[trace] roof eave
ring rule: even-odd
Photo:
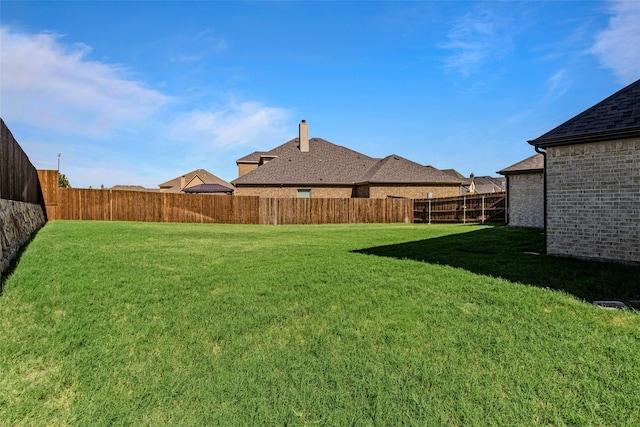
[[[496,173],[506,176],[508,175],[521,174],[528,174],[541,173],[545,172],[543,168],[534,168],[536,169],[531,169],[511,170],[507,171],[501,170],[503,171],[497,171]]]
[[[462,185],[464,181],[363,181],[355,183],[357,184],[355,185],[373,184],[396,185],[394,184],[401,185]]]
[[[240,186],[252,186],[275,187],[291,187],[314,186],[352,186],[355,184],[352,182],[241,182],[231,181],[236,187]]]
[[[599,142],[640,137],[640,126],[629,128],[596,132],[550,138],[540,138],[528,141],[528,143],[534,146],[542,148],[587,143]]]

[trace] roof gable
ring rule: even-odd
[[[191,185],[208,184],[219,184],[227,187],[231,187],[231,184],[225,181],[213,174],[203,169],[198,169],[183,175],[182,175],[159,185],[160,188],[164,189],[176,187],[180,187],[182,177],[184,177],[186,184],[191,183]]]
[[[640,136],[640,79],[590,108],[534,140],[529,141],[530,144],[541,147],[610,140],[628,138]]]

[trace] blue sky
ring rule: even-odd
[[[526,141],[534,139],[640,77],[640,1],[460,2],[438,1],[388,2],[242,2],[170,1],[36,2],[3,0],[0,6],[0,114],[37,169],[55,169],[61,152],[61,170],[75,187],[125,184],[152,187],[200,167],[230,181],[237,177],[236,160],[256,150],[268,150],[296,136],[300,119],[307,119],[310,134],[377,158],[396,154],[425,165],[455,169],[463,174],[490,175],[535,153]]]

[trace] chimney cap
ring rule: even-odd
[[[302,118],[301,123],[306,123],[306,121],[307,120],[303,119]]]

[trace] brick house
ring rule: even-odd
[[[423,166],[396,155],[391,155],[381,159],[371,157],[342,146],[337,145],[323,139],[308,137],[308,124],[303,120],[299,127],[299,136],[269,151],[258,151],[237,160],[239,177],[233,181],[236,195],[287,198],[305,197],[324,198],[349,198],[353,197],[370,198],[402,197],[411,198],[445,197],[458,195],[463,179],[453,170],[444,171],[428,166]]]
[[[546,219],[545,228],[547,253],[580,258],[615,261],[636,264],[640,264],[640,79],[573,118],[529,143],[545,155],[545,189]]]
[[[497,172],[506,177],[506,188],[507,224],[511,226],[544,228],[544,158],[542,154],[536,154],[530,157]]]
[[[233,187],[230,183],[203,169],[198,169],[183,175],[175,178],[159,185],[160,189],[155,191],[172,193],[225,194],[233,194]]]
[[[461,191],[461,195],[470,194],[493,194],[505,191],[506,185],[506,181],[504,177],[478,176],[471,174],[470,178],[465,178],[465,182],[462,186]]]

